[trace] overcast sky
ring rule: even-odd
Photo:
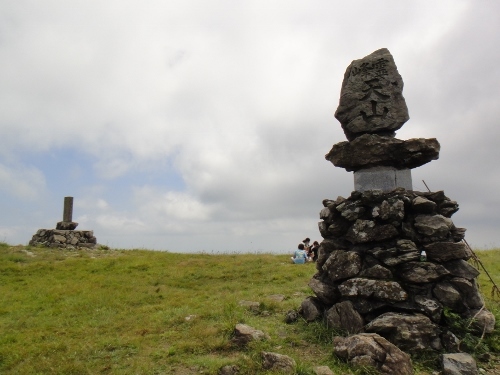
[[[100,1],[85,0],[0,0],[0,241],[26,245],[38,228],[53,228],[62,218],[64,196],[75,197],[73,220],[79,223],[78,229],[94,231],[99,243],[116,248],[143,248],[184,252],[221,252],[293,251],[304,237],[321,240],[317,226],[323,198],[348,197],[353,189],[353,175],[323,159],[333,145],[346,139],[335,116],[344,72],[350,62],[383,47],[390,49],[402,78],[411,120],[396,134],[399,139],[436,137],[441,144],[440,159],[412,171],[414,190],[425,191],[422,179],[433,191],[444,190],[446,195],[460,204],[460,211],[452,217],[456,226],[467,228],[466,238],[473,248],[500,247],[500,1],[408,1],[266,0]]]

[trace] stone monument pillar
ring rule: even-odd
[[[72,221],[73,209],[73,197],[64,197],[63,220],[56,224],[56,229],[39,229],[28,244],[32,246],[40,246],[56,248],[67,248],[71,249],[80,248],[93,248],[96,246],[97,242],[92,230],[74,230],[78,225],[78,223]]]
[[[478,335],[492,332],[495,321],[493,314],[486,309],[477,284],[478,271],[466,261],[473,255],[463,241],[465,229],[456,227],[450,218],[458,209],[458,204],[447,197],[443,191],[431,192],[412,191],[411,170],[438,158],[440,146],[436,138],[402,140],[395,138],[395,133],[410,117],[402,94],[403,81],[388,49],[381,49],[361,59],[353,61],[347,69],[343,81],[339,105],[335,115],[340,122],[348,140],[334,145],[325,158],[336,166],[354,172],[354,190],[348,198],[325,199],[320,214],[319,230],[323,239],[316,264],[317,272],[309,284],[316,297],[308,297],[301,305],[301,313],[307,321],[323,318],[329,326],[354,334],[362,332],[379,334],[402,350],[411,352],[420,350],[455,351],[457,341],[443,311],[450,311],[464,318],[474,318],[473,326]]]
[[[348,141],[335,144],[325,157],[336,166],[344,168],[348,171],[354,171],[354,186],[356,191],[362,191],[378,189],[388,191],[400,187],[412,191],[411,169],[418,167],[432,160],[438,159],[440,146],[436,139],[411,139],[407,141],[395,139],[395,131],[401,128],[409,118],[407,106],[403,94],[403,81],[398,71],[392,56],[387,49],[381,49],[361,59],[353,61],[347,69],[344,77],[339,104],[335,116],[341,124]]]
[[[78,223],[72,221],[73,207],[73,197],[65,197],[64,200],[63,217],[63,221],[57,223],[56,228],[56,229],[65,230],[75,230],[78,225]]]

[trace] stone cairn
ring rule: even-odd
[[[309,284],[316,297],[309,297],[302,303],[300,313],[308,322],[322,318],[331,327],[353,334],[371,335],[378,334],[403,351],[434,350],[452,352],[459,351],[459,341],[448,328],[444,308],[465,318],[474,318],[474,325],[478,335],[492,332],[495,321],[493,314],[486,309],[476,281],[479,272],[467,262],[473,253],[463,241],[465,229],[456,227],[450,218],[458,209],[458,203],[451,200],[442,192],[419,192],[412,189],[411,170],[438,158],[440,146],[436,139],[410,139],[405,141],[395,138],[395,133],[409,118],[407,107],[402,93],[403,81],[388,49],[380,49],[362,59],[353,61],[347,69],[344,77],[339,104],[335,116],[340,122],[348,140],[334,145],[325,158],[336,166],[354,172],[354,190],[348,198],[325,199],[320,214],[319,230],[323,238],[316,266],[318,271]],[[341,356],[346,355],[348,344],[344,343],[336,352]]]
[[[31,246],[42,246],[56,248],[94,248],[96,245],[96,238],[91,230],[85,230],[76,231],[75,229],[78,225],[78,223],[72,221],[73,205],[73,197],[65,197],[64,200],[63,221],[56,223],[56,229],[39,229],[28,244]]]

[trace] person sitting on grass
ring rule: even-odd
[[[304,243],[303,245],[302,243],[298,245],[298,249],[296,251],[295,249],[294,255],[295,256],[291,257],[292,263],[299,264],[303,264],[306,262],[307,258],[307,253],[304,249]]]

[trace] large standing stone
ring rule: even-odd
[[[340,101],[335,116],[341,124],[347,137],[350,141],[361,134],[372,133],[393,134],[397,130],[409,119],[408,111],[405,100],[402,94],[403,86],[403,81],[398,71],[393,58],[389,51],[384,47],[361,59],[352,61],[345,73],[342,85]]]
[[[363,333],[346,337],[333,337],[334,354],[354,365],[376,367],[382,374],[393,375],[411,375],[413,372],[410,356],[382,337],[377,334],[369,333]]]

